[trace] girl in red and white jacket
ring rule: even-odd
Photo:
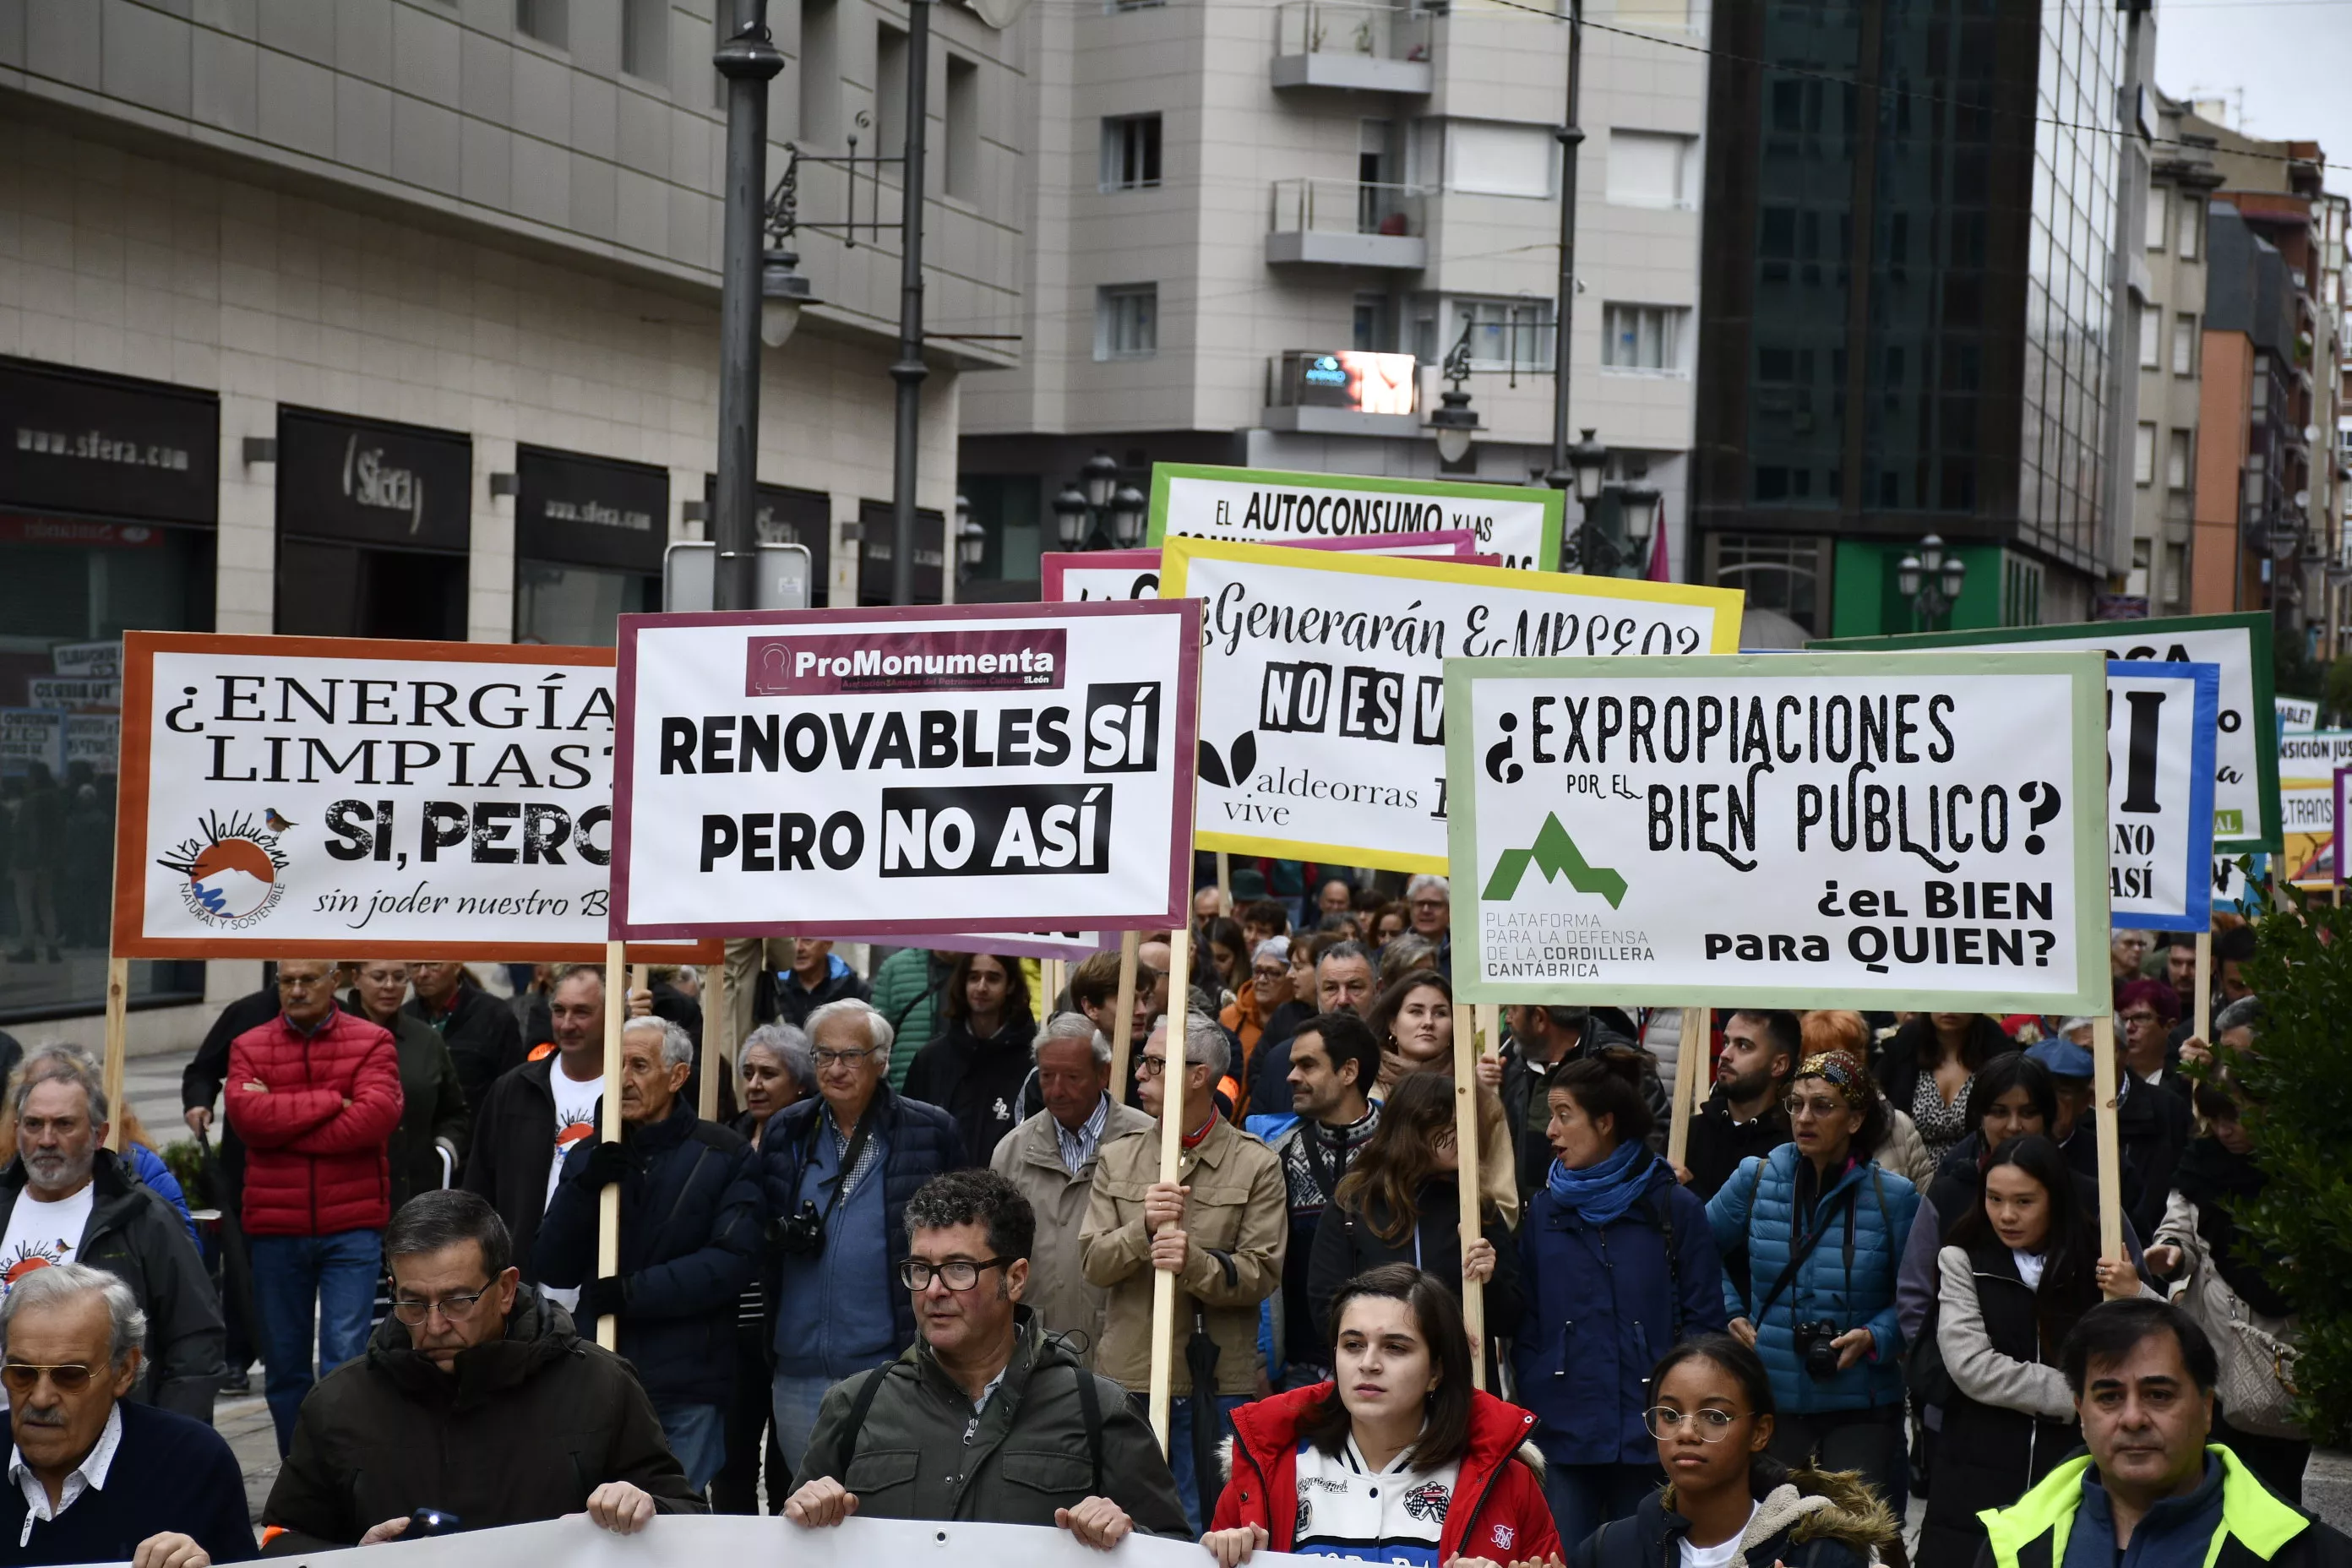
[[[1528,1442],[1534,1415],[1472,1387],[1470,1349],[1458,1301],[1434,1277],[1402,1262],[1369,1270],[1346,1283],[1331,1303],[1333,1380],[1235,1409],[1226,1484],[1203,1542],[1223,1568],[1236,1568],[1259,1549],[1425,1568],[1541,1568],[1559,1562],[1560,1547],[1541,1482],[1541,1459]]]

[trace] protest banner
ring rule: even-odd
[[[1162,463],[1153,465],[1147,543],[1160,545],[1178,536],[1270,543],[1467,528],[1475,532],[1478,552],[1500,554],[1506,568],[1557,572],[1559,562],[1565,493],[1552,489]]]
[[[351,956],[599,962],[606,949],[614,730],[614,652],[599,648],[131,631],[125,637],[112,952],[125,958]],[[697,949],[643,955],[678,963]]]
[[[2276,850],[2281,847],[2280,780],[2273,683],[2273,618],[2267,611],[2208,616],[1827,640],[1807,645],[1816,651],[1888,649],[1909,651],[1956,648],[2097,648],[2110,660],[2212,663],[2220,668],[2213,807],[2216,850]]]
[[[2334,796],[2334,843],[2343,843],[2346,823],[2347,779],[2352,777],[2352,768],[2338,767],[2335,772],[2333,780]],[[2339,890],[2346,881],[2344,862],[2346,858],[2340,854],[2334,857],[2334,883]]]
[[[1310,553],[1277,547],[1176,538],[1165,547],[1167,592],[1202,601],[1203,648],[1198,843],[1201,848],[1408,871],[1447,871],[1445,733],[1443,665],[1447,658],[1728,652],[1737,648],[1741,595],[1735,590],[1486,568],[1454,562]]]
[[[2337,767],[2352,766],[2352,731],[2340,729],[2283,734],[2276,744],[2282,786],[2298,783],[2306,784],[2328,780]]]
[[[2318,703],[2312,700],[2282,696],[2273,699],[2278,734],[2283,737],[2292,734],[2310,732],[2317,727]]]
[[[2115,661],[2106,666],[2110,921],[2117,929],[2209,932],[2214,739],[2220,671],[2212,665]]]
[[[1200,606],[1175,601],[622,616],[614,837],[614,930],[625,937],[896,934],[1166,928],[1187,919]]]
[[[1045,603],[1157,598],[1162,551],[1151,548],[1090,552],[1047,552],[1041,556],[1042,598]],[[1499,558],[1480,557],[1475,533],[1466,528],[1400,535],[1286,541],[1294,547],[1397,555],[1433,556],[1476,560],[1487,564],[1501,564]]]
[[[935,952],[1032,957],[1045,961],[1082,962],[1104,950],[1099,934],[1089,932],[1008,932],[933,933],[924,935],[921,945]],[[1049,1005],[1053,991],[1038,1005]],[[865,940],[851,934],[840,940]],[[1042,1021],[1045,1015],[1041,1011],[1036,1016]]]
[[[2289,780],[2283,784],[2279,793],[2283,827],[2283,845],[2276,864],[2279,879],[2307,889],[2325,889],[2335,885],[2336,837],[2335,787],[2331,776],[2309,780]]]
[[[1449,659],[1446,669],[1448,773],[1457,791],[1452,819],[1454,979],[1457,1001],[1567,1005],[1637,996],[1653,1005],[2089,1013],[2108,1011],[2105,663],[2093,653],[2062,651],[1544,660]]]

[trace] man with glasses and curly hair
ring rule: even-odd
[[[1171,1475],[1148,1426],[1116,1383],[1097,1375],[1021,1300],[1028,1286],[1036,1218],[1028,1200],[1004,1176],[985,1170],[955,1172],[929,1180],[905,1206],[908,1253],[896,1272],[914,1301],[918,1341],[894,1362],[836,1384],[824,1396],[800,1473],[805,1478],[785,1506],[786,1519],[809,1529],[837,1524],[850,1516],[1060,1526],[1085,1545],[1107,1552],[1134,1530],[1174,1537],[1190,1533]]]

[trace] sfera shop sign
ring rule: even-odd
[[[416,533],[423,523],[425,486],[416,473],[388,461],[383,447],[362,447],[356,432],[347,441],[342,477],[343,493],[359,505],[407,514],[409,533]]]

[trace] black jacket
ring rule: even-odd
[[[1704,1201],[1713,1198],[1747,1157],[1761,1157],[1793,1138],[1787,1112],[1777,1103],[1769,1105],[1760,1117],[1745,1122],[1735,1120],[1727,1102],[1718,1096],[1709,1100],[1690,1123],[1685,1164],[1691,1174],[1690,1190]]]
[[[1415,1194],[1418,1215],[1416,1229],[1391,1242],[1375,1228],[1391,1218],[1387,1205],[1372,1198],[1364,1212],[1336,1201],[1328,1205],[1315,1229],[1307,1282],[1307,1303],[1316,1332],[1322,1333],[1332,1300],[1347,1281],[1368,1269],[1395,1262],[1412,1263],[1432,1274],[1460,1297],[1462,1279],[1459,1189],[1452,1177],[1432,1177]],[[1496,1338],[1515,1335],[1524,1312],[1517,1243],[1497,1213],[1488,1206],[1482,1211],[1482,1234],[1496,1253],[1495,1272],[1483,1289],[1489,1354]],[[1328,1361],[1329,1337],[1321,1337]]]
[[[214,1563],[244,1562],[257,1556],[238,1461],[226,1441],[209,1426],[175,1414],[122,1402],[121,1439],[108,1471],[107,1485],[88,1493],[55,1520],[35,1522],[23,1544],[28,1510],[23,1490],[13,1483],[0,1489],[0,1562],[11,1565],[128,1563],[141,1541],[165,1531],[187,1535],[203,1547]]]
[[[898,1345],[903,1347],[916,1339],[911,1294],[895,1285],[897,1270],[908,1253],[904,1215],[908,1201],[931,1176],[968,1166],[954,1121],[941,1109],[893,1092],[886,1081],[877,1085],[868,1110],[887,1147],[883,1168],[886,1239],[892,1288],[889,1291]],[[758,1157],[767,1213],[777,1219],[794,1213],[803,1172],[819,1115],[830,1115],[826,1100],[813,1096],[776,1112],[762,1135]],[[777,1300],[781,1268],[793,1261],[778,1254],[761,1268],[770,1302]]]
[[[1916,1561],[1920,1568],[1969,1568],[1987,1538],[1979,1510],[2006,1507],[2081,1447],[2080,1424],[2040,1417],[2027,1411],[1980,1403],[1955,1387],[1945,1404],[1940,1437],[1935,1447],[1928,1501]],[[1994,1351],[2016,1362],[2051,1364],[2057,1346],[2043,1344],[2037,1316],[2037,1294],[2021,1278],[2011,1252],[1989,1236],[1969,1248],[1969,1265],[1986,1332]]]
[[[762,1215],[756,1158],[745,1139],[724,1125],[700,1121],[682,1094],[664,1121],[624,1129],[624,1143],[635,1168],[621,1183],[619,1269],[625,1293],[616,1342],[660,1409],[687,1405],[727,1405],[732,1397],[735,1324],[740,1298],[754,1276],[761,1242]],[[600,1189],[586,1178],[592,1141],[574,1145],[534,1244],[538,1277],[551,1286],[570,1289],[595,1275]]]
[[[1037,1026],[1024,1015],[1011,1016],[986,1040],[975,1037],[965,1018],[948,1019],[941,1033],[914,1057],[902,1089],[906,1097],[942,1108],[955,1120],[968,1162],[984,1168],[999,1141],[1023,1120],[1022,1091],[1034,1068],[1033,1049]]]
[[[1789,1471],[1769,1460],[1754,1466],[1750,1474],[1759,1510],[1750,1521],[1740,1561],[1745,1568],[1865,1568],[1874,1552],[1900,1538],[1898,1521],[1857,1475],[1843,1472]],[[1633,1516],[1608,1523],[1569,1552],[1569,1568],[1676,1568],[1689,1521],[1673,1510],[1673,1489],[1669,1485],[1643,1499]]]
[[[422,998],[412,997],[403,1009],[438,1030],[448,1048],[466,1107],[475,1114],[475,1131],[479,1131],[479,1114],[496,1080],[524,1063],[526,1048],[519,1024],[510,1006],[461,977],[453,1008],[446,1014],[428,1008]],[[468,1152],[468,1145],[459,1144],[461,1155]]]
[[[391,1185],[391,1208],[395,1213],[414,1194],[443,1187],[445,1168],[438,1146],[445,1142],[453,1152],[452,1161],[461,1161],[467,1146],[470,1122],[468,1109],[454,1058],[441,1034],[404,1006],[387,1026],[394,1035],[404,1100],[401,1117],[390,1138],[386,1151]],[[364,1016],[354,998],[346,1009]]]
[[[100,1149],[93,1158],[93,1206],[74,1259],[124,1279],[148,1318],[147,1369],[139,1395],[165,1409],[209,1424],[223,1362],[224,1324],[214,1287],[176,1206],[137,1180],[119,1156]],[[4,1232],[27,1181],[21,1156],[0,1170],[0,1234]],[[0,1542],[0,1561],[5,1561],[5,1542]]]
[[[549,1197],[549,1180],[554,1161],[555,1104],[550,1075],[558,1068],[558,1056],[552,1052],[503,1075],[491,1089],[475,1118],[472,1149],[467,1158],[463,1185],[488,1199],[498,1210],[510,1235],[514,1259],[526,1281],[536,1282],[534,1243]]]
[[[2188,1099],[2144,1082],[2126,1073],[2123,1097],[2116,1110],[2126,1214],[2138,1236],[2153,1236],[2163,1216],[2178,1165],[2192,1137],[2192,1110]]]
[[[805,1029],[807,1018],[820,1006],[840,999],[870,1000],[870,986],[851,969],[829,975],[814,992],[803,988],[789,972],[761,971],[755,984],[754,1021],[761,1023],[781,1021]]]
[[[264,1523],[285,1531],[269,1542],[268,1555],[287,1555],[355,1544],[369,1527],[426,1506],[455,1513],[468,1531],[544,1521],[583,1511],[589,1493],[606,1481],[625,1480],[648,1492],[662,1513],[706,1513],[667,1446],[653,1405],[626,1363],[577,1335],[570,1315],[527,1286],[519,1290],[502,1337],[461,1352],[447,1373],[412,1349],[407,1328],[387,1316],[363,1355],[324,1376],[302,1403],[289,1449],[265,1506]]]
[[[1166,1461],[1139,1410],[1119,1384],[1096,1374],[1025,1307],[1018,1307],[1013,1354],[984,1409],[975,1417],[968,1394],[943,1372],[926,1342],[918,1342],[881,1370],[847,1378],[826,1393],[798,1478],[835,1477],[855,1495],[864,1517],[1053,1526],[1056,1509],[1072,1507],[1089,1495],[1106,1495],[1123,1508],[1141,1532],[1175,1538],[1191,1534]],[[1079,1380],[1091,1383],[1100,1436],[1100,1470],[1097,1468]],[[854,1430],[849,1419],[868,1379],[880,1377],[871,1403]]]
[[[215,1021],[183,1074],[183,1110],[215,1109],[229,1070],[229,1048],[236,1037],[276,1018],[281,1008],[275,988],[267,988],[233,1000]],[[233,1187],[241,1190],[246,1155],[245,1144],[224,1115],[215,1117],[214,1126],[225,1175]],[[238,1207],[236,1192],[212,1194],[217,1203],[234,1212]]]

